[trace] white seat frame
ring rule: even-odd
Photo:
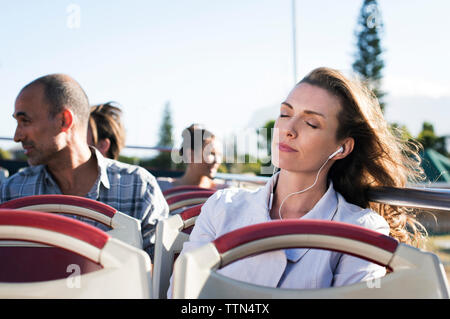
[[[225,234],[214,241],[178,257],[175,263],[173,278],[173,297],[193,299],[200,298],[248,298],[252,299],[267,298],[432,298],[449,298],[449,289],[444,269],[437,255],[403,244],[399,244],[392,238],[358,226],[338,222],[305,220],[286,220],[269,222],[250,226]],[[319,289],[287,289],[264,287],[235,280],[219,274],[216,270],[234,261],[263,251],[287,248],[308,248],[334,250],[354,255],[361,258],[370,260],[391,269],[392,273],[380,278],[376,289],[366,282],[362,282],[347,286]],[[293,232],[287,229],[291,226],[298,227],[299,231]],[[238,241],[235,247],[219,248]],[[270,235],[271,227],[279,227]],[[393,246],[387,250],[386,244]],[[366,237],[373,240],[368,241]]]

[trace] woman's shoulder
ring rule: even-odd
[[[229,188],[233,187],[232,186],[232,185],[224,181],[218,180],[214,180],[214,188],[217,190]]]
[[[200,214],[195,225],[200,224],[200,228],[206,229],[210,229],[216,238],[225,233],[238,228],[251,224],[256,220],[264,220],[263,216],[265,216],[266,212],[262,195],[261,189],[253,190],[238,188],[229,188],[216,191],[204,204]]]
[[[373,230],[381,232],[387,235],[389,234],[389,225],[385,219],[381,215],[369,208],[363,208],[354,204],[348,202],[344,199],[342,195],[338,193],[339,198],[339,202],[341,214],[339,214],[339,221],[353,224]]]
[[[175,182],[175,178],[171,177],[157,177],[156,180],[160,186],[162,185],[166,185],[172,187],[174,182]]]
[[[234,214],[245,215],[245,212],[250,211],[254,211],[254,206],[259,206],[262,197],[261,194],[262,189],[260,188],[253,190],[249,189],[232,187],[218,190],[211,196],[208,199],[204,204],[202,210],[208,211],[208,214],[212,214],[217,217],[225,212],[229,216]]]
[[[161,189],[161,191],[164,191],[173,187],[174,187],[174,185],[175,179],[170,177],[159,177],[156,179],[158,184]]]

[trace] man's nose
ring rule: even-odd
[[[23,139],[23,133],[21,129],[17,125],[14,136],[14,141],[17,142],[17,143],[22,141]]]

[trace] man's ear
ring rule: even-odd
[[[61,113],[61,130],[62,132],[66,132],[72,127],[74,118],[74,115],[72,111],[66,108]]]

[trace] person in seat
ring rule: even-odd
[[[217,170],[221,163],[221,152],[215,137],[213,133],[198,124],[191,124],[188,128],[184,129],[182,134],[183,140],[179,153],[184,163],[186,163],[186,169],[183,175],[179,178],[161,177],[157,179],[162,191],[164,191],[173,187],[188,185],[211,189],[219,189],[229,187],[225,183],[219,184],[214,179]]]
[[[403,243],[416,245],[426,236],[426,232],[412,214],[403,208],[369,202],[366,191],[377,186],[403,187],[414,178],[418,181],[423,175],[416,146],[399,139],[400,134],[394,134],[383,117],[379,103],[374,94],[357,80],[347,78],[339,71],[328,68],[319,68],[312,71],[296,85],[281,103],[272,141],[272,163],[279,168],[265,186],[256,191],[241,189],[227,189],[218,191],[206,201],[181,254],[201,246],[229,232],[245,226],[277,220],[304,219],[345,222],[364,227],[392,237]],[[286,249],[267,252],[239,260],[217,271],[221,274],[237,280],[264,286],[298,289],[311,289],[342,286],[385,276],[386,268],[368,261],[338,252],[314,249]],[[167,294],[171,297],[171,288]]]
[[[96,105],[91,107],[88,129],[88,133],[87,137],[89,145],[96,147],[102,154],[105,157],[118,160],[120,152],[125,145],[125,129],[121,118],[122,114],[122,110],[112,102],[107,102],[107,103]]]
[[[154,177],[145,169],[106,158],[96,149],[88,145],[87,137],[90,108],[88,98],[79,83],[69,76],[62,74],[51,74],[39,78],[26,85],[17,96],[13,116],[18,121],[14,136],[14,141],[22,144],[30,166],[14,175],[1,185],[0,201],[5,202],[22,196],[45,194],[60,194],[81,196],[100,201],[113,207],[119,211],[140,220],[145,250],[151,255],[153,251],[155,226],[158,220],[168,217],[168,206]],[[106,229],[105,225],[95,224],[99,228]]]

